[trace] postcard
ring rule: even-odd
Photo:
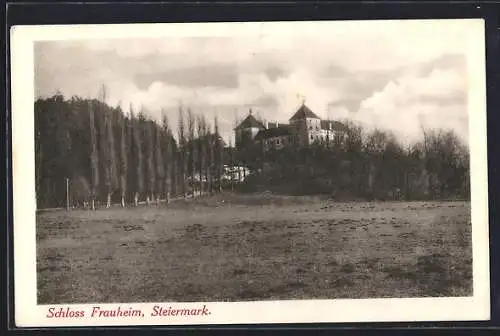
[[[290,323],[381,322],[486,320],[490,318],[486,121],[485,26],[481,19],[403,20],[205,23],[39,26],[14,26],[11,30],[12,113],[15,322],[18,327],[77,326],[182,325]]]

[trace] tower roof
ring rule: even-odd
[[[235,129],[254,128],[265,129],[264,125],[260,122],[250,113]]]
[[[301,106],[296,112],[290,119],[290,121],[295,120],[309,118],[320,119],[317,115],[310,110],[305,104],[302,104]]]

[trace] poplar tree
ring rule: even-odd
[[[127,191],[127,175],[128,165],[127,154],[128,156],[127,149],[127,120],[123,114],[120,114],[119,118],[120,130],[120,179],[121,201],[121,206],[125,208],[125,199]]]
[[[192,197],[195,198],[196,184],[195,180],[196,168],[196,157],[195,134],[195,118],[191,110],[189,107],[187,111],[188,133],[188,153],[189,167],[191,184],[192,192]]]
[[[204,191],[204,183],[203,185],[204,178],[203,178],[205,170],[206,152],[205,140],[206,134],[206,121],[203,116],[199,116],[197,121],[198,149],[197,147],[198,153],[198,166],[199,174],[200,188],[199,193],[201,197]]]
[[[91,170],[92,174],[91,193],[91,209],[95,211],[95,199],[97,191],[99,184],[99,163],[97,143],[97,138],[95,124],[95,117],[94,113],[93,102],[89,100],[88,105],[89,116],[90,130],[91,154]]]
[[[106,105],[104,105],[105,134],[104,141],[104,146],[106,163],[105,172],[106,181],[105,181],[107,192],[107,201],[106,206],[108,209],[111,205],[111,198],[114,191],[116,190],[118,182],[117,175],[116,159],[115,144],[115,137],[114,137],[112,112],[110,109],[106,109]],[[106,93],[105,89],[103,92]]]
[[[169,203],[172,190],[172,181],[173,167],[175,160],[173,153],[173,138],[165,111],[162,110],[162,127],[164,140],[163,140],[165,147],[165,155],[163,156],[164,170],[164,179],[163,183],[166,202]]]
[[[155,124],[155,143],[154,147],[155,153],[156,178],[157,199],[157,203],[159,204],[161,195],[162,195],[165,177],[165,171],[163,155],[162,150],[162,144],[164,139],[163,130]]]
[[[213,137],[211,133],[211,129],[210,125],[207,125],[206,148],[207,146],[208,156],[208,162],[206,172],[207,175],[208,189],[211,196],[213,193],[213,186],[214,182],[213,178],[214,168],[214,155],[215,157],[214,148]]]
[[[154,134],[153,136],[154,130],[154,122],[150,120],[146,120],[145,124],[146,146],[147,154],[146,152],[147,158],[146,163],[148,183],[148,191],[147,200],[148,206],[155,198],[155,186],[156,178],[154,162]]]
[[[184,112],[182,106],[180,106],[179,111],[178,127],[179,155],[181,175],[181,179],[182,191],[184,198],[187,198],[187,193],[188,191],[186,173],[187,175],[187,164],[186,151],[187,153],[185,125],[184,118]]]
[[[143,191],[144,185],[143,160],[143,154],[142,149],[141,136],[139,127],[139,123],[137,119],[134,115],[134,112],[131,105],[130,109],[131,111],[132,134],[133,136],[134,158],[134,162],[136,166],[136,182],[134,194],[134,203],[137,207],[140,195]]]
[[[230,141],[229,139],[229,159],[230,175],[231,191],[234,191],[234,177],[233,179],[234,161],[232,143],[231,139]]]
[[[172,153],[173,161],[171,162],[172,174],[171,173],[172,182],[171,186],[172,190],[172,195],[178,196],[180,193],[181,187],[179,181],[180,163],[180,159],[179,148],[177,147],[172,147]]]
[[[214,161],[217,185],[217,189],[219,192],[222,190],[222,186],[221,179],[223,167],[223,143],[222,143],[219,131],[218,119],[215,115],[214,122],[214,137],[215,163]]]

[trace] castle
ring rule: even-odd
[[[262,144],[265,151],[272,149],[280,149],[287,145],[292,144],[299,147],[306,147],[316,142],[328,142],[333,140],[336,136],[340,134],[344,136],[346,128],[341,122],[328,120],[323,120],[314,113],[303,103],[289,120],[289,124],[277,123],[268,123],[265,125],[254,117],[251,108],[248,115],[235,129],[236,148],[242,148],[249,142]]]

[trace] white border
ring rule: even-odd
[[[220,36],[253,34],[255,30],[272,29],[288,34],[300,31],[320,31],[323,25],[336,24],[332,22],[217,23],[99,25],[77,26],[16,26],[11,29],[11,36],[13,187],[15,310],[15,322],[18,327],[63,326],[229,324],[327,322],[369,322],[486,320],[490,318],[488,209],[487,180],[486,123],[485,38],[484,21],[480,19],[438,20],[461,26],[467,31],[468,51],[467,55],[469,88],[468,105],[470,129],[472,213],[473,265],[473,296],[461,298],[360,299],[356,300],[306,300],[220,303],[222,302],[205,303],[212,315],[198,317],[128,318],[86,318],[50,319],[45,317],[49,306],[36,304],[36,247],[35,222],[34,125],[33,111],[34,93],[34,66],[33,43],[40,40],[48,40],[139,37],[184,36]],[[342,22],[339,29],[347,25],[372,25],[374,30],[382,24],[397,26],[400,21],[358,21]],[[132,306],[147,313],[152,310],[153,303],[119,304],[123,309]],[[431,29],[436,20],[413,20],[409,23]],[[198,303],[180,304],[162,303],[167,306],[200,308]],[[73,309],[90,311],[94,305],[64,305]],[[99,306],[110,309],[118,304],[104,304]]]

